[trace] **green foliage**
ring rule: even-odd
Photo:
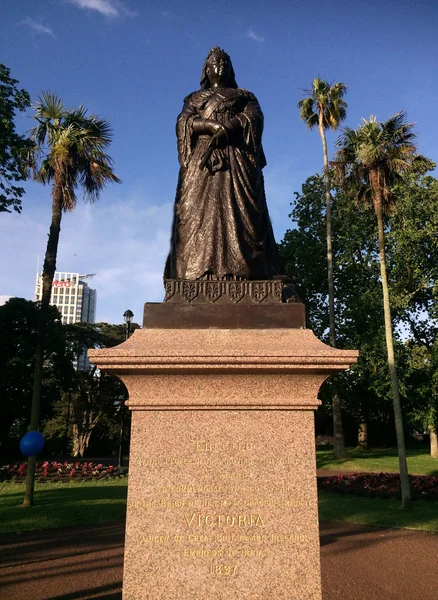
[[[400,387],[409,426],[422,431],[430,422],[431,416],[436,415],[437,340],[438,248],[438,181],[418,170],[395,189],[398,200],[391,213],[385,217],[388,273],[392,305],[392,315],[396,330],[395,350],[399,369]],[[379,435],[382,444],[385,431],[391,431],[393,422],[391,385],[387,366],[376,223],[373,213],[364,205],[354,203],[351,194],[338,188],[335,192],[332,213],[337,335],[338,346],[342,348],[358,348],[360,352],[359,362],[348,371],[324,383],[321,392],[325,415],[330,414],[331,385],[336,385],[345,411],[352,420],[350,426],[350,443],[354,443],[351,426],[364,419],[372,423],[376,439]],[[305,182],[300,193],[296,193],[291,216],[296,228],[288,230],[280,245],[280,250],[286,263],[288,275],[293,277],[297,290],[307,307],[308,324],[323,341],[328,341],[328,295],[326,277],[326,246],[324,180],[316,174]],[[326,423],[322,418],[321,427]]]
[[[65,448],[75,456],[81,456],[91,448],[98,455],[113,453],[119,444],[120,407],[126,396],[126,390],[122,382],[116,377],[99,372],[95,368],[90,371],[76,371],[69,387],[63,391],[53,407],[53,417],[45,423],[43,433],[50,442],[51,448],[58,453],[64,452]],[[71,349],[76,356],[82,352],[83,348],[99,348],[112,347],[123,342],[126,337],[126,329],[124,324],[97,323],[97,324],[77,323],[64,326],[65,334]],[[140,327],[133,322],[131,330]],[[129,413],[125,418],[129,421]]]
[[[35,351],[39,315],[38,304],[21,298],[12,298],[0,308],[0,395],[1,399],[0,412],[0,447],[3,453],[10,451],[17,453],[19,439],[26,431],[31,405]],[[47,344],[45,349],[42,394],[42,416],[44,420],[51,417],[54,403],[58,399],[62,389],[69,385],[74,375],[72,364],[74,355],[69,346],[57,307],[50,307],[49,311]]]
[[[78,350],[84,346],[89,349],[92,348],[106,348],[113,347],[122,343],[126,338],[126,326],[122,324],[97,323],[93,324],[82,322],[69,325],[66,325],[67,334],[72,343],[76,344]],[[130,330],[132,332],[140,326],[135,323],[131,323]]]
[[[28,140],[16,132],[14,120],[17,111],[24,112],[26,108],[30,106],[30,98],[27,91],[17,88],[18,81],[10,77],[10,70],[4,64],[0,64],[0,212],[11,212],[11,208],[20,214],[22,207],[21,197],[24,193],[24,189],[14,184],[26,179],[27,165],[23,151],[30,146]]]
[[[38,124],[32,129],[30,138],[34,144],[32,152],[36,180],[45,184],[54,182],[53,191],[57,190],[64,211],[73,210],[76,205],[76,189],[81,186],[86,200],[93,201],[98,199],[100,192],[107,182],[121,182],[112,170],[112,159],[105,153],[112,140],[111,128],[107,120],[100,118],[95,115],[87,116],[87,110],[82,106],[70,111],[66,109],[61,99],[49,92],[44,92],[36,103],[34,117]]]
[[[324,80],[317,78],[312,81],[312,88],[303,91],[310,96],[298,102],[298,106],[301,118],[308,126],[311,129],[319,124],[320,115],[321,117],[323,129],[330,129],[336,130],[339,125],[346,117],[346,111],[347,105],[343,99],[348,87],[341,82],[334,84],[330,84]]]
[[[369,121],[362,119],[363,124],[356,130],[349,128],[344,128],[336,143],[339,148],[334,158],[330,163],[329,173],[334,182],[340,185],[344,191],[355,196],[358,201],[363,201],[376,207],[378,202],[389,211],[392,207],[396,198],[393,187],[397,184],[402,184],[406,174],[418,172],[421,168],[431,168],[432,162],[417,154],[416,137],[411,123],[407,123],[405,112],[401,111],[392,116],[385,122],[378,122],[375,117],[371,116]]]
[[[325,237],[326,233],[325,216],[325,185],[323,180],[320,176],[316,175],[308,179],[303,185],[301,194],[295,192],[295,201],[292,212],[289,216],[295,222],[297,227],[286,231],[284,238],[279,244],[280,250],[285,266],[286,274],[293,279],[298,295],[305,303],[307,307],[307,326],[315,331],[319,337],[323,337],[328,325],[326,258],[326,246]]]
[[[73,428],[77,431],[76,437],[82,435],[90,440],[97,454],[110,454],[118,447],[120,401],[125,398],[125,388],[117,378],[102,373],[75,371],[72,363],[84,348],[99,348],[115,346],[125,340],[125,325],[112,325],[107,323],[62,325],[60,315],[56,307],[50,306],[49,312],[47,342],[43,362],[41,419],[41,430],[46,439],[46,452],[60,454],[64,452],[67,440],[67,450],[73,451]],[[39,316],[38,303],[18,298],[13,298],[0,308],[0,448],[3,455],[17,456],[19,452],[19,440],[27,429],[31,405],[36,342]],[[139,328],[137,324],[132,324],[131,329]]]

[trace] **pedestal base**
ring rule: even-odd
[[[312,411],[232,411],[208,411],[134,412],[132,429],[124,578],[124,600],[281,600],[321,600],[319,541]]]
[[[347,368],[356,360],[357,352],[337,350],[324,345],[309,330],[276,328],[273,316],[269,328],[260,329],[255,321],[251,328],[202,328],[198,318],[196,328],[144,328],[119,347],[90,352],[90,360],[104,370],[119,375],[129,390],[129,408],[133,410],[124,575],[124,600],[321,600],[313,412],[318,405],[317,394],[321,383],[330,374]]]

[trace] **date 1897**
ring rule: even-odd
[[[209,574],[216,576],[235,576],[237,569],[237,565],[222,564],[212,564],[210,568]]]

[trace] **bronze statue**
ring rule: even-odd
[[[202,72],[201,89],[187,96],[176,126],[180,170],[175,202],[170,252],[167,259],[164,275],[165,280],[271,280],[282,274],[282,267],[274,237],[266,203],[262,169],[267,165],[262,147],[263,115],[259,103],[252,93],[238,87],[230,57],[218,47],[214,47],[208,55]]]

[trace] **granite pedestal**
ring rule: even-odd
[[[321,600],[321,589],[313,411],[318,407],[318,388],[329,375],[348,368],[356,360],[357,352],[336,350],[321,343],[304,325],[304,312],[291,305],[288,318],[273,317],[269,328],[269,313],[252,317],[230,319],[227,327],[210,313],[208,328],[204,319],[195,317],[202,307],[182,311],[191,328],[181,328],[170,316],[167,322],[163,311],[174,315],[174,307],[146,305],[144,327],[117,348],[90,352],[90,358],[100,369],[119,376],[128,388],[132,425],[123,592],[123,600]],[[263,318],[263,329],[256,325]]]

